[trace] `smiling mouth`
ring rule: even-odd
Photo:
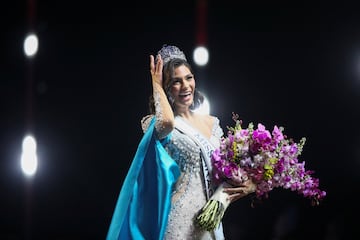
[[[192,93],[190,92],[185,92],[187,93],[183,93],[179,94],[179,99],[186,101],[190,99],[192,95]]]
[[[178,100],[180,104],[185,105],[189,105],[192,100],[192,96],[194,94],[190,91],[185,91],[187,92],[182,92],[178,94]]]
[[[180,95],[178,96],[183,98],[191,95],[191,92],[187,92],[187,93],[178,94]]]

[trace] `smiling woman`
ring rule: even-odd
[[[215,229],[208,231],[201,228],[194,220],[202,207],[212,195],[218,186],[212,182],[210,156],[212,151],[219,146],[223,132],[217,117],[207,114],[200,114],[194,111],[204,102],[204,97],[196,88],[196,83],[191,67],[182,51],[175,46],[164,45],[156,57],[150,55],[150,68],[153,92],[150,103],[150,113],[141,120],[144,136],[141,141],[120,193],[107,236],[107,240],[120,239],[212,239],[224,239],[222,223]],[[251,192],[246,190],[252,187],[252,181],[233,186],[232,202],[248,194],[237,195],[238,192]]]
[[[34,124],[39,165],[33,183],[33,219],[31,231],[32,239],[103,239],[108,230],[120,184],[124,179],[142,135],[141,118],[147,114],[147,95],[153,88],[151,80],[148,53],[154,50],[154,59],[163,42],[180,43],[189,63],[193,61],[192,47],[198,44],[196,21],[200,16],[194,7],[201,2],[207,4],[206,20],[203,24],[210,56],[208,64],[204,67],[193,65],[195,82],[194,103],[199,89],[210,101],[212,115],[225,117],[221,121],[223,127],[232,123],[231,112],[238,112],[245,122],[250,119],[270,126],[279,121],[296,137],[307,136],[308,140],[303,157],[309,160],[307,166],[319,173],[324,187],[329,193],[323,204],[315,210],[309,210],[308,204],[294,204],[292,193],[281,198],[275,190],[272,196],[261,208],[251,209],[247,198],[230,205],[223,222],[225,237],[229,239],[299,239],[316,238],[349,239],[360,234],[360,228],[351,220],[359,215],[359,205],[351,204],[360,189],[356,184],[360,182],[359,168],[360,112],[359,74],[354,67],[358,61],[360,19],[358,1],[346,1],[342,4],[329,1],[325,4],[315,1],[274,1],[241,1],[241,8],[234,7],[234,1],[182,1],[174,4],[167,1],[142,1],[129,1],[126,7],[115,1],[28,1],[3,1],[0,25],[4,32],[0,41],[0,162],[1,224],[0,239],[23,239],[25,226],[24,177],[20,167],[21,146],[27,114],[27,87],[28,65],[33,70]],[[25,57],[22,43],[29,29],[27,23],[30,11],[34,14],[33,30],[38,34],[40,47],[34,60]],[[275,222],[284,218],[281,213],[289,207],[298,212],[298,216],[293,216],[280,227],[288,236],[273,236]],[[177,183],[188,178],[186,162],[177,166],[187,173]],[[175,134],[173,130],[168,136],[176,143]],[[107,211],[93,211],[107,205]],[[163,99],[159,89],[156,100]],[[149,184],[154,194],[158,189]],[[149,176],[156,176],[155,171],[150,171]],[[287,227],[293,221],[293,230]],[[154,117],[155,111],[148,116]]]

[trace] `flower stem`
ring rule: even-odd
[[[223,182],[223,183],[219,185],[215,192],[207,202],[202,208],[196,218],[195,221],[199,227],[205,230],[209,231],[213,230],[218,227],[223,217],[226,210],[230,203],[227,193],[222,190],[230,185],[225,182]]]
[[[209,231],[213,230],[218,226],[222,219],[225,211],[225,208],[222,203],[216,200],[210,199],[207,203],[201,210],[200,214],[197,216],[196,220],[199,226],[203,229]]]

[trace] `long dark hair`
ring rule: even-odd
[[[172,80],[174,76],[175,69],[180,66],[184,65],[185,66],[192,72],[192,70],[191,66],[187,61],[183,59],[175,58],[166,63],[163,67],[163,86],[162,86],[165,92],[173,111],[175,111],[174,101],[171,96],[170,92],[172,84],[173,84]],[[204,96],[201,92],[196,89],[194,91],[194,98],[193,103],[190,107],[190,110],[194,110],[198,108],[203,102],[204,100]],[[149,101],[149,109],[151,114],[155,114],[155,106],[153,94],[151,94]]]

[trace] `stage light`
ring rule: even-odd
[[[34,175],[36,172],[38,163],[37,159],[36,148],[36,141],[34,137],[30,135],[27,135],[23,140],[22,144],[21,165],[22,170],[25,175],[30,177]]]
[[[30,34],[25,38],[23,48],[24,48],[24,52],[27,57],[32,57],[37,53],[38,47],[38,39],[36,35],[34,34]]]
[[[196,47],[193,53],[194,62],[199,66],[203,66],[207,64],[209,59],[209,54],[208,49],[203,46],[199,46],[197,47]]]
[[[200,114],[210,114],[210,106],[209,102],[206,97],[204,97],[204,101],[203,102],[198,108],[193,111]]]

